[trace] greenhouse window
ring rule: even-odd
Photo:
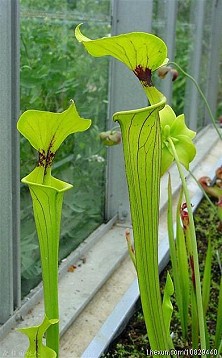
[[[65,142],[63,148],[56,156],[53,173],[57,178],[73,183],[74,189],[65,197],[62,222],[60,248],[60,261],[73,250],[94,230],[104,221],[106,149],[99,141],[99,133],[106,128],[108,89],[108,59],[102,59],[99,66],[95,66],[95,59],[85,55],[84,50],[74,38],[74,29],[79,22],[84,22],[88,29],[94,37],[110,33],[110,8],[108,0],[97,2],[93,5],[91,1],[45,0],[36,1],[28,0],[20,0],[20,22],[21,94],[21,112],[30,109],[45,110],[55,112],[62,112],[69,106],[70,98],[74,100],[81,117],[93,119],[93,124],[88,132],[68,138]],[[38,243],[32,212],[32,204],[27,187],[21,184],[21,260],[22,296],[26,295],[41,279],[41,267]],[[34,151],[26,140],[21,138],[21,177],[25,176],[35,166],[36,158]],[[87,10],[90,4],[90,15]]]
[[[0,177],[0,226],[1,230],[0,245],[0,324],[4,332],[4,324],[14,313],[28,299],[26,295],[41,281],[41,269],[37,239],[32,212],[32,205],[28,190],[19,180],[36,166],[37,159],[29,143],[17,134],[16,123],[20,114],[29,109],[45,110],[55,112],[62,112],[69,106],[70,100],[74,100],[80,116],[94,120],[91,129],[74,137],[67,138],[61,151],[56,155],[53,170],[53,175],[75,186],[65,197],[61,230],[60,259],[64,263],[70,253],[77,257],[78,248],[90,238],[90,249],[101,239],[95,238],[95,233],[110,230],[117,217],[120,224],[130,219],[128,196],[121,145],[107,149],[100,143],[98,133],[115,126],[112,120],[113,113],[117,111],[142,107],[148,105],[136,78],[119,62],[105,58],[94,58],[87,54],[84,49],[75,39],[73,30],[79,23],[83,23],[84,34],[94,39],[105,36],[136,31],[150,32],[163,38],[169,49],[169,58],[176,61],[197,79],[209,101],[215,117],[221,115],[221,79],[219,75],[221,67],[221,22],[216,8],[221,5],[221,1],[163,0],[38,0],[2,0],[0,7],[0,40],[1,48],[0,61],[1,121],[0,144],[0,160],[1,164]],[[173,84],[170,77],[162,81],[154,73],[154,80],[160,82],[162,92],[169,98],[178,115],[185,111],[190,126],[199,132],[209,121],[208,115],[193,85],[181,74]]]

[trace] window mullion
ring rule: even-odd
[[[19,12],[19,0],[11,0],[11,17],[12,21],[11,26],[11,81],[11,106],[12,136],[12,158],[12,197],[13,201],[12,212],[13,222],[12,220],[13,243],[13,289],[14,307],[18,307],[21,302],[21,277],[20,242],[20,154],[19,135],[16,126],[19,115],[20,103],[20,93],[19,89],[20,85],[19,73],[20,63],[20,44],[19,37],[20,39]]]
[[[167,0],[164,4],[165,22],[166,26],[162,35],[162,38],[166,43],[168,51],[168,57],[170,61],[174,61],[176,36],[175,35],[176,31],[177,9],[178,4],[177,0],[171,1],[172,0]],[[161,82],[161,90],[163,93],[167,98],[168,105],[169,104],[171,104],[172,94],[172,81],[171,76],[167,76],[164,81]]]
[[[190,56],[190,68],[188,68],[188,72],[200,83],[201,67],[202,46],[203,42],[204,18],[205,8],[206,4],[206,0],[199,0],[194,2],[191,8],[191,18],[195,17],[194,18],[194,26],[193,30],[194,32],[193,45],[191,49]],[[199,95],[194,85],[188,79],[186,89],[185,112],[186,118],[189,119],[189,127],[194,130],[197,130],[198,124],[197,126],[198,113]]]
[[[0,97],[1,103],[0,122],[1,126],[0,135],[0,159],[1,163],[0,178],[0,234],[0,281],[1,285],[0,296],[0,322],[2,323],[6,321],[12,313],[16,305],[18,305],[20,300],[19,286],[20,274],[20,269],[18,252],[14,252],[15,247],[18,248],[19,228],[19,208],[18,175],[18,136],[16,132],[16,120],[18,101],[18,76],[14,74],[17,73],[18,69],[15,59],[15,34],[17,30],[14,25],[15,23],[15,14],[12,10],[18,2],[15,0],[2,0],[0,11],[0,42],[1,46],[0,67]],[[17,284],[15,286],[15,275],[17,276],[16,280]],[[15,291],[17,297],[15,300]]]

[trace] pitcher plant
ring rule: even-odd
[[[46,343],[47,347],[54,351],[57,357],[59,356],[59,315],[58,292],[58,261],[60,230],[61,217],[63,198],[65,192],[73,187],[72,185],[63,181],[54,178],[51,173],[52,164],[56,153],[62,143],[68,135],[87,130],[91,124],[91,120],[81,118],[76,109],[74,102],[72,102],[69,108],[61,113],[55,113],[33,110],[29,110],[23,113],[19,119],[17,126],[19,131],[30,143],[38,151],[38,162],[36,168],[28,175],[22,179],[23,184],[28,184],[33,204],[34,217],[38,236],[40,250],[44,296],[45,318],[42,324],[46,331]],[[36,330],[32,327],[24,329],[21,331],[29,336],[31,346],[31,340],[37,340],[37,336],[33,332],[38,333],[42,326]],[[42,353],[38,351],[41,347],[41,344],[36,344],[36,350],[31,356],[36,357],[42,357]],[[30,346],[26,356],[30,357],[30,352]]]

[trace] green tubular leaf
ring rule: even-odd
[[[128,184],[133,228],[137,271],[143,310],[149,339],[152,349],[167,350],[169,348],[163,315],[159,286],[158,259],[158,234],[159,200],[160,166],[161,147],[160,126],[158,112],[164,105],[164,101],[152,106],[138,110],[121,112],[114,114],[114,121],[119,121],[121,128],[124,152],[126,172]]]
[[[178,272],[177,274],[179,279],[179,289],[178,287],[179,292],[178,294],[180,298],[179,304],[178,304],[180,315],[181,325],[184,339],[187,337],[188,325],[188,315],[190,299],[190,288],[189,269],[187,256],[187,252],[184,234],[183,230],[181,226],[180,215],[180,211],[182,196],[181,194],[181,198],[178,203],[177,214],[177,227],[176,244],[177,258],[178,266],[177,264]],[[181,193],[182,195],[182,190]],[[176,293],[177,295],[177,290]]]
[[[206,320],[203,313],[203,305],[201,289],[200,276],[198,255],[196,237],[192,208],[190,200],[189,192],[187,186],[186,180],[177,154],[173,140],[169,137],[168,139],[180,176],[186,201],[187,211],[188,217],[185,223],[185,215],[182,219],[184,223],[185,228],[185,232],[187,243],[187,249],[189,253],[190,266],[192,270],[192,279],[193,287],[192,285],[193,292],[195,289],[196,307],[198,312],[197,317],[199,324],[200,342],[201,348],[203,352],[202,356],[205,358],[207,356],[204,352],[206,349],[206,329],[205,331],[206,324]]]
[[[152,106],[138,110],[121,112],[114,114],[114,121],[118,121],[121,127],[125,161],[126,172],[128,184],[135,245],[136,265],[143,309],[151,348],[157,350],[167,350],[172,347],[166,332],[162,308],[159,286],[158,261],[158,230],[159,208],[160,167],[161,153],[161,138],[159,116],[159,112],[164,106],[167,99],[152,85],[152,72],[162,65],[167,63],[168,59],[166,58],[167,50],[165,43],[160,39],[153,35],[142,33],[131,33],[102,39],[92,40],[83,35],[80,30],[80,26],[76,27],[75,33],[77,40],[83,44],[88,52],[94,56],[104,56],[111,55],[125,64],[139,79]]]
[[[209,238],[208,245],[207,253],[206,257],[204,269],[204,273],[202,285],[202,291],[203,303],[203,307],[204,315],[206,315],[206,313],[208,306],[210,294],[211,280],[211,271],[212,253],[212,248],[211,241]]]
[[[220,344],[218,349],[218,353],[216,357],[217,358],[221,358],[222,346],[222,340],[221,338]]]
[[[55,178],[56,177],[51,176],[51,171],[49,170],[47,174],[47,178],[44,178],[44,181],[46,181],[45,185],[40,182],[42,182],[42,178],[44,175],[44,168],[40,167],[36,167],[32,172],[21,180],[24,184],[30,185],[34,185],[42,187],[49,187],[62,192],[71,189],[73,186],[70,184]]]
[[[32,198],[34,215],[38,236],[40,249],[42,269],[45,311],[49,319],[59,317],[58,306],[58,255],[59,245],[60,227],[62,204],[64,192],[72,187],[72,186],[55,178],[51,177],[51,186],[36,184],[34,181],[36,172],[39,168],[36,169],[21,181],[28,184]],[[59,344],[58,340],[59,334],[59,327],[58,323],[48,329],[47,334],[47,345],[52,348],[58,353]]]
[[[172,265],[176,267],[176,256],[175,245],[174,236],[173,221],[173,217],[172,198],[172,193],[171,178],[169,173],[168,182],[168,197],[167,216],[168,231],[169,241],[170,251],[172,258],[171,257]]]
[[[162,306],[163,308],[163,312],[166,330],[168,334],[169,337],[170,335],[170,326],[173,309],[173,306],[171,302],[171,296],[173,295],[174,291],[174,287],[173,282],[169,273],[168,271],[167,276],[167,278],[164,290],[163,302]]]
[[[177,212],[177,220],[176,241],[174,241],[173,221],[172,206],[172,193],[170,176],[169,174],[168,189],[168,231],[170,251],[170,256],[172,265],[173,275],[173,279],[175,291],[175,295],[177,304],[179,311],[179,315],[184,339],[187,335],[188,317],[189,293],[189,278],[188,269],[187,254],[184,239],[183,231],[181,227],[180,218],[180,210],[183,192],[181,191],[178,203]]]
[[[151,34],[140,32],[133,32],[116,36],[100,38],[95,40],[92,40],[83,35],[80,30],[80,25],[78,25],[75,30],[75,35],[78,41],[82,43],[88,52],[93,56],[97,57],[110,55],[121,61],[130,69],[134,71],[139,65],[144,69],[149,68],[152,72],[167,62],[168,62],[167,55],[167,48],[164,42],[156,36]]]
[[[18,329],[21,333],[25,334],[29,339],[29,346],[26,352],[25,357],[26,358],[56,358],[56,352],[42,343],[43,337],[43,336],[50,326],[56,324],[58,321],[58,319],[49,319],[46,315],[43,321],[40,325],[36,326]]]
[[[215,348],[218,349],[218,357],[222,350],[222,318],[221,320],[222,314],[222,275],[221,277],[220,286],[219,299],[218,303],[217,320],[216,326],[215,343]]]
[[[64,193],[73,186],[51,176],[51,168],[54,157],[57,150],[66,137],[72,133],[84,131],[88,129],[91,124],[91,120],[81,118],[78,114],[74,101],[67,110],[61,113],[54,113],[42,111],[29,110],[22,114],[17,125],[18,129],[23,135],[39,153],[39,159],[38,166],[28,175],[21,181],[28,185],[32,196],[34,216],[38,235],[40,249],[43,281],[45,311],[48,319],[59,319],[58,298],[58,257],[61,215],[63,198]],[[46,338],[47,346],[55,351],[58,357],[59,345],[59,325],[56,323],[48,329]]]
[[[198,313],[196,296],[193,286],[191,289],[191,309],[192,329],[192,348],[194,349],[198,349],[199,335],[199,328]]]
[[[159,103],[163,101],[166,102],[166,99],[161,92],[156,89],[155,87],[144,86],[142,82],[143,90],[144,90],[147,97],[151,105],[156,105],[154,104]]]

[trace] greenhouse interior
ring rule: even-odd
[[[1,81],[0,184],[0,357],[50,357],[71,358],[179,356],[222,357],[222,155],[222,0],[0,0]]]

